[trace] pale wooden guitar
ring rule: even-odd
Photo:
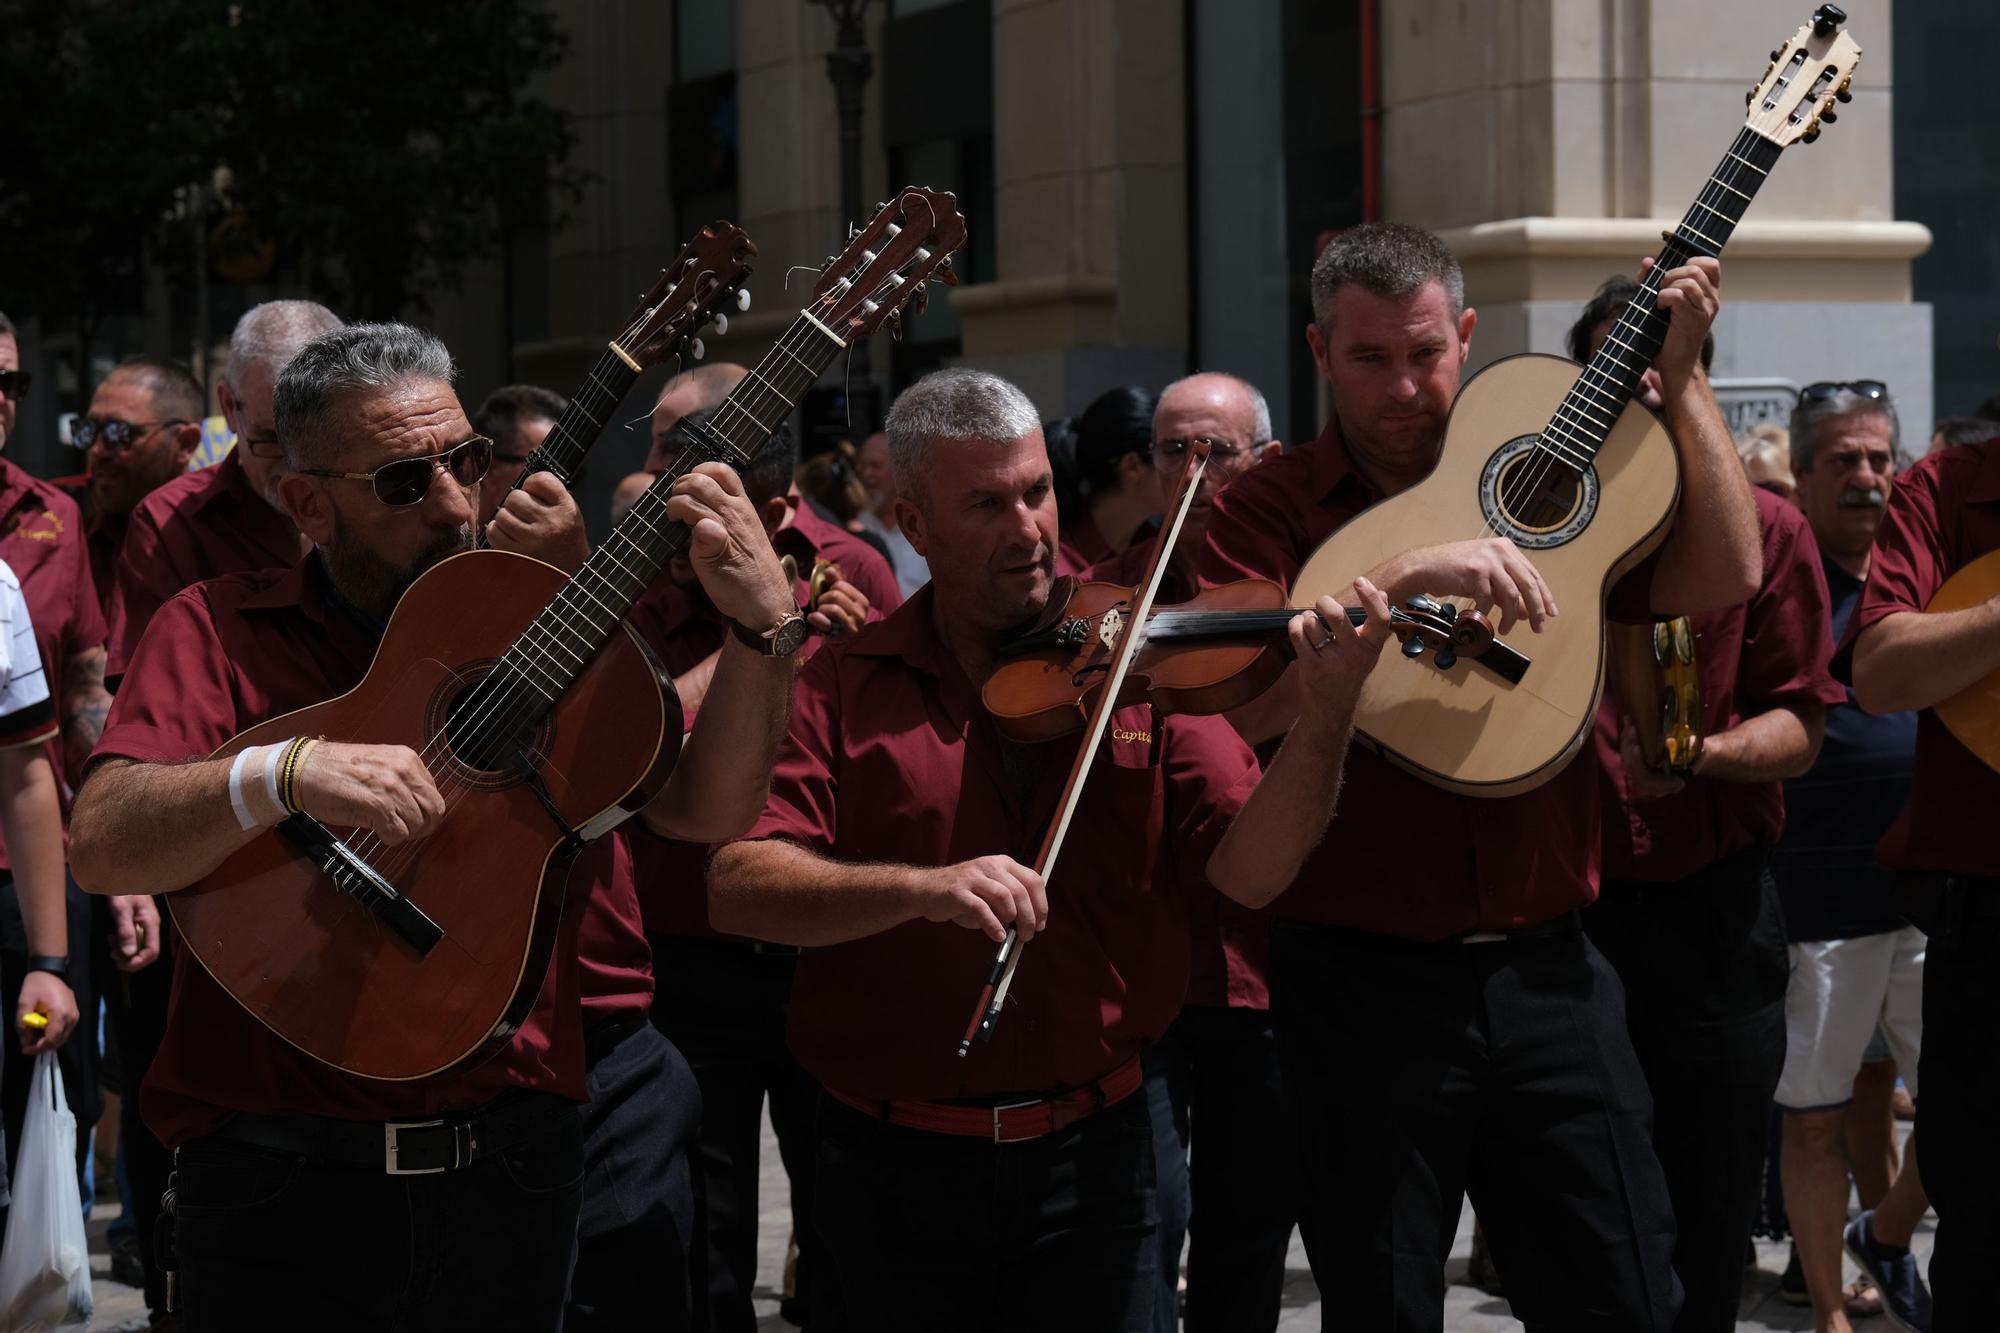
[[[1416,486],[1360,514],[1328,539],[1302,567],[1290,597],[1296,607],[1347,591],[1355,576],[1413,547],[1498,535],[1522,546],[1550,586],[1562,613],[1537,634],[1518,623],[1495,642],[1515,652],[1457,658],[1442,669],[1384,658],[1365,686],[1356,725],[1365,740],[1398,765],[1439,786],[1476,796],[1501,797],[1529,790],[1552,778],[1587,740],[1598,708],[1605,655],[1604,598],[1612,584],[1665,540],[1680,490],[1675,448],[1658,418],[1633,397],[1662,343],[1669,317],[1656,307],[1658,278],[1694,256],[1718,254],[1786,145],[1812,140],[1845,92],[1860,55],[1836,6],[1824,5],[1779,51],[1750,98],[1746,122],[1677,228],[1665,233],[1657,263],[1582,374],[1568,358],[1526,353],[1495,362],[1466,383],[1454,404],[1436,470]]]
[[[1967,749],[1990,767],[2000,771],[2000,670],[1995,670],[1966,690],[1934,706],[1937,717]],[[1966,609],[2000,594],[2000,551],[1994,551],[1971,562],[1952,575],[1938,590],[1925,610],[1931,614]]]

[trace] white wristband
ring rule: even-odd
[[[228,788],[232,810],[241,828],[247,831],[281,822],[287,814],[280,795],[279,772],[282,757],[293,742],[286,740],[271,745],[248,747],[237,755],[230,770]]]

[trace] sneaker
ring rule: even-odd
[[[1864,1210],[1845,1229],[1845,1247],[1848,1253],[1877,1286],[1882,1297],[1882,1312],[1893,1327],[1905,1333],[1932,1333],[1932,1297],[1917,1269],[1916,1261],[1908,1249],[1879,1245],[1871,1235],[1872,1210]]]
[[[1793,1246],[1785,1269],[1780,1279],[1779,1292],[1782,1300],[1788,1305],[1804,1307],[1811,1305],[1811,1299],[1803,1273],[1797,1249]]]

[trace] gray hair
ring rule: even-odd
[[[231,337],[223,378],[234,393],[240,393],[243,377],[254,365],[268,368],[274,380],[304,345],[324,333],[342,327],[342,321],[330,310],[315,302],[300,300],[275,300],[254,306],[238,320]]]
[[[1210,377],[1225,379],[1240,387],[1252,409],[1254,438],[1249,443],[1260,446],[1274,438],[1272,419],[1267,400],[1255,385],[1239,376],[1226,372],[1198,371],[1168,384],[1160,393],[1158,401],[1162,403],[1176,390],[1196,379]]]
[[[1310,284],[1314,321],[1323,329],[1329,325],[1333,300],[1340,289],[1352,283],[1380,298],[1399,299],[1411,296],[1432,280],[1443,285],[1454,320],[1464,309],[1464,277],[1459,261],[1437,235],[1400,222],[1366,223],[1341,233],[1326,247],[1312,267]]]
[[[895,399],[885,424],[892,470],[899,493],[919,503],[926,453],[935,442],[1015,441],[1041,431],[1041,420],[1031,400],[1013,384],[991,373],[962,367],[942,369],[924,376]]]
[[[1818,445],[1817,435],[1822,424],[1835,418],[1859,414],[1874,414],[1886,418],[1889,424],[1891,450],[1900,467],[1903,455],[1900,443],[1900,423],[1892,399],[1886,394],[1880,398],[1871,398],[1845,385],[1834,387],[1827,397],[1801,402],[1794,408],[1789,427],[1790,462],[1794,477],[1811,470],[1814,453]]]
[[[366,323],[346,326],[318,336],[301,349],[282,372],[274,392],[275,425],[289,468],[324,464],[337,452],[337,410],[345,397],[389,390],[413,381],[432,381],[452,386],[457,370],[444,344],[427,332],[399,323]]]

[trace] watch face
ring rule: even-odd
[[[807,624],[803,616],[793,616],[782,623],[772,636],[770,649],[772,656],[783,657],[793,655],[799,649],[807,634]]]

